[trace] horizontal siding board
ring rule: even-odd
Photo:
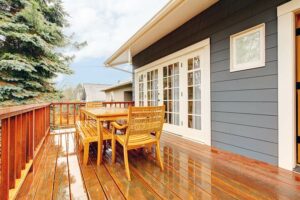
[[[240,79],[224,81],[220,82],[211,83],[212,91],[227,91],[242,90],[261,89],[276,89],[277,87],[277,81],[278,83],[277,75],[269,75],[267,76],[257,77]]]
[[[274,143],[278,143],[278,133],[277,129],[261,128],[236,124],[232,124],[221,122],[212,122],[213,131],[216,132],[221,132],[226,133],[230,135],[236,135],[238,136],[250,138],[258,140],[267,141]]]
[[[278,109],[277,111],[278,104],[277,103],[269,102],[212,102],[212,112],[226,112],[241,113],[246,114],[265,115],[270,115],[277,116]]]
[[[216,72],[211,73],[211,82],[216,82],[220,81],[233,80],[245,78],[249,78],[254,77],[258,75],[261,76],[272,75],[276,75],[278,70],[277,65],[277,61],[274,61],[266,63],[265,67],[262,67],[253,69],[245,70],[241,71],[231,72],[228,70]]]
[[[231,91],[212,92],[211,97],[211,101],[214,102],[219,102],[217,101],[224,102],[277,102],[278,100],[278,90],[276,89],[265,89],[261,90],[251,90]]]
[[[236,113],[216,112],[212,112],[212,121],[223,122],[231,123],[236,124],[252,126],[257,127],[274,129],[278,129],[277,120],[278,120],[277,116],[261,115],[246,114]]]
[[[277,157],[268,155],[261,153],[253,151],[250,151],[246,149],[240,148],[230,144],[227,144],[216,141],[212,141],[212,146],[225,150],[239,154],[247,157],[251,157],[261,161],[267,162],[272,164],[277,165],[278,163],[278,159]]]
[[[249,150],[249,151],[253,151],[257,152],[262,153],[276,157],[277,156],[278,148],[277,144],[260,140],[243,137],[240,136],[232,135],[220,132],[213,131],[212,140],[222,142],[227,144],[234,143],[236,147],[238,147]]]

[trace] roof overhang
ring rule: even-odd
[[[127,63],[131,63],[131,58],[174,30],[176,29],[192,18],[205,10],[217,2],[219,0],[172,0],[165,6],[149,21],[138,31],[125,43],[110,57],[105,61],[105,66],[111,67]]]
[[[129,81],[121,82],[121,83],[108,87],[102,90],[104,91],[108,91],[121,88],[123,87],[127,87],[132,85],[132,81],[131,80]]]

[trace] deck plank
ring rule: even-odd
[[[102,187],[100,183],[94,170],[94,168],[91,164],[91,161],[89,160],[87,165],[85,166],[81,163],[83,163],[83,154],[82,152],[78,152],[78,158],[81,170],[82,175],[85,183],[86,189],[89,199],[96,199],[103,200],[107,199]]]
[[[66,199],[70,199],[70,184],[69,180],[68,161],[67,145],[66,138],[66,134],[61,134],[59,135],[55,135],[56,138],[58,142],[58,153],[54,178],[53,193],[53,199],[62,200]]]
[[[71,199],[75,199],[86,200],[88,199],[88,196],[86,190],[79,163],[77,156],[77,151],[74,142],[74,134],[73,133],[66,135],[66,136],[68,155],[68,159],[69,175]]]

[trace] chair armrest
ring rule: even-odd
[[[127,124],[121,125],[115,122],[112,122],[111,125],[115,128],[121,130],[119,129],[124,129],[128,127],[128,125]]]

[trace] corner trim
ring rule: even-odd
[[[295,44],[295,12],[300,9],[300,0],[293,0],[278,7],[277,6],[278,20],[278,166],[285,169],[292,171],[296,164],[296,108],[295,73],[296,69],[295,58],[296,51]]]

